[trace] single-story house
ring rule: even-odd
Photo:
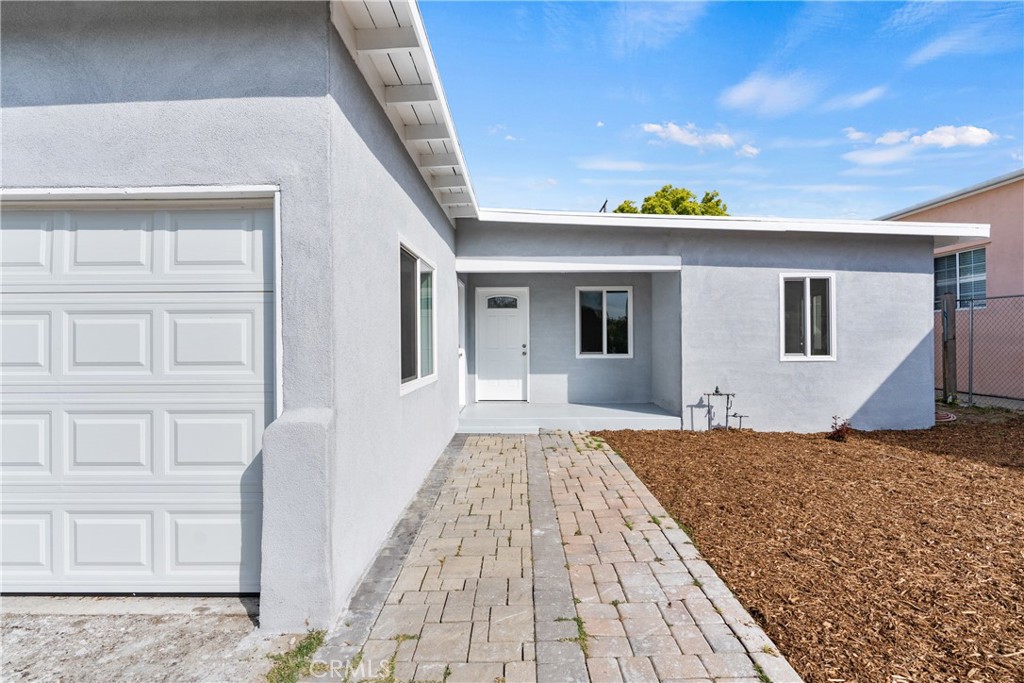
[[[700,218],[487,210],[478,207],[418,9],[412,0],[362,2],[4,3],[2,10],[2,266],[3,270],[2,579],[4,592],[260,593],[261,625],[272,630],[333,625],[386,535],[456,430],[501,428],[505,413],[537,426],[629,425],[697,428],[726,420],[722,393],[735,394],[731,410],[755,430],[825,430],[837,414],[866,429],[932,425],[932,252],[936,239],[984,238],[985,225],[741,218]]]
[[[937,241],[934,252],[936,328],[935,338],[936,358],[941,358],[942,330],[940,299],[944,293],[952,293],[957,301],[957,386],[962,393],[971,386],[975,395],[1024,401],[1024,168],[883,216],[878,220],[944,222],[980,222],[990,225],[990,236],[949,243]],[[935,388],[942,388],[942,362],[936,362]],[[973,331],[973,354],[968,351]]]

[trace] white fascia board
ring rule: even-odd
[[[533,273],[606,272],[677,272],[681,270],[681,258],[677,256],[655,255],[640,255],[642,256],[584,257],[456,257],[456,271],[460,273]]]
[[[280,189],[278,185],[215,185],[209,186],[117,187],[20,188],[0,188],[0,200],[7,202],[55,200],[64,201],[106,200],[126,199],[143,200],[213,199],[222,198],[228,199],[251,198],[273,198]]]
[[[664,215],[542,211],[509,209],[480,209],[477,216],[481,222],[499,223],[542,224],[584,228],[591,227],[677,229],[723,231],[796,232],[842,234],[963,237],[982,238],[989,236],[989,225],[978,223],[899,222],[862,220],[858,221],[844,220],[717,216],[668,216]]]
[[[428,69],[428,81],[435,85],[438,107],[441,111],[441,123],[445,125],[451,134],[451,147],[459,162],[458,166],[466,180],[466,190],[470,196],[471,206],[474,212],[478,211],[478,206],[470,177],[468,166],[463,155],[453,118],[451,114],[438,69],[429,42],[418,4],[415,0],[410,0],[410,14],[412,18],[413,28],[424,53]]]

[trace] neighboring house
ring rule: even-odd
[[[976,350],[974,357],[974,393],[1024,400],[1024,168],[929,201],[883,216],[878,220],[944,222],[977,222],[990,224],[990,236],[948,244],[942,240],[936,240],[934,265],[935,309],[939,310],[939,299],[947,291],[958,299],[958,337],[966,340],[970,322],[970,299],[974,300],[974,326]],[[968,385],[968,364],[962,347],[957,354],[964,360],[957,365],[958,389],[966,392]],[[941,353],[941,325],[937,314],[936,339],[937,353]],[[942,387],[941,363],[937,363],[935,386]]]
[[[987,225],[492,211],[478,208],[416,4],[392,2],[4,3],[2,28],[3,266],[2,589],[35,592],[260,592],[261,625],[274,630],[332,625],[390,529],[457,428],[486,428],[468,417],[477,408],[499,423],[505,413],[553,426],[638,425],[702,428],[706,392],[736,393],[734,409],[755,429],[822,431],[837,414],[866,429],[933,425],[932,254],[935,239],[985,238]],[[724,423],[724,405],[716,403],[715,425]]]

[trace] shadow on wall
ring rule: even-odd
[[[934,425],[934,391],[932,385],[933,351],[933,335],[929,333],[921,338],[914,348],[871,394],[848,418],[854,428],[862,430],[927,428]]]

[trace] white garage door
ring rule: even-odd
[[[209,202],[152,209],[143,203],[63,211],[4,210],[0,219],[0,264],[3,292],[0,349],[3,399],[0,432],[2,590],[8,592],[253,592],[259,589],[261,502],[261,432],[273,414],[272,211],[253,204]]]

